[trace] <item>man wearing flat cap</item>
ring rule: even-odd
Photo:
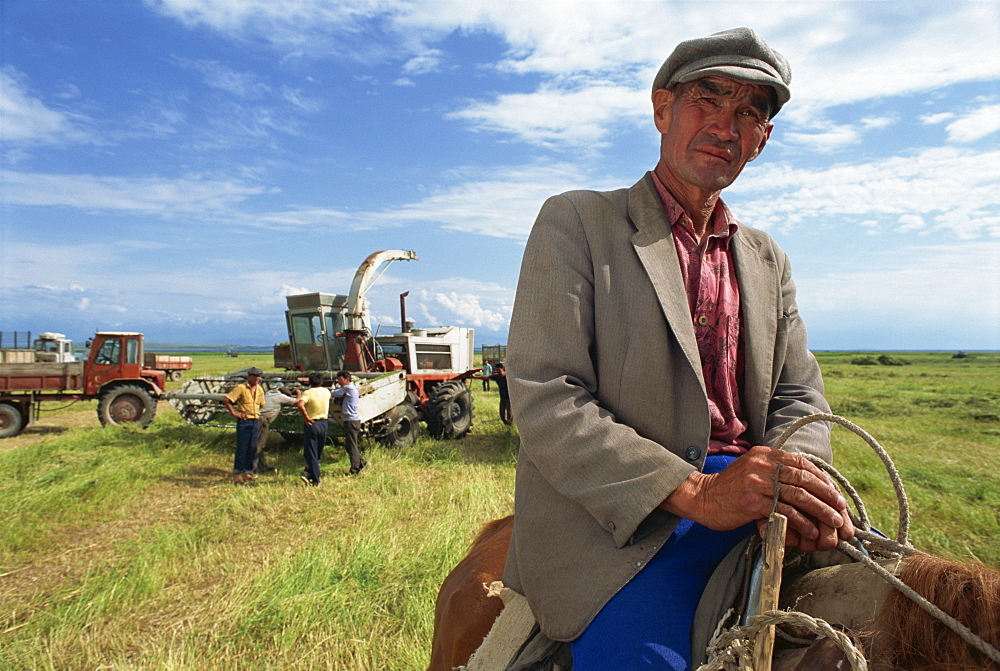
[[[508,379],[521,442],[516,479],[514,532],[503,582],[526,597],[545,637],[570,643],[574,669],[685,669],[703,659],[705,636],[692,630],[696,608],[713,572],[727,570],[728,554],[761,529],[774,504],[775,480],[781,481],[776,510],[789,518],[788,544],[806,551],[829,548],[854,534],[845,501],[827,476],[798,452],[831,460],[828,424],[812,423],[795,433],[781,451],[768,448],[795,419],[828,410],[818,365],[807,348],[788,259],[768,235],[738,222],[719,195],[766,146],[774,116],[790,98],[788,62],[750,29],[740,28],[680,43],[658,72],[652,90],[653,121],[660,134],[659,163],[631,188],[607,192],[573,191],[549,198],[540,211],[525,250],[510,329]]]
[[[255,366],[245,371],[246,382],[237,385],[224,396],[223,402],[230,414],[237,420],[236,431],[236,446],[233,473],[233,482],[237,485],[244,484],[254,479],[253,468],[259,434],[259,421],[261,409],[265,402],[264,390],[259,384],[263,371]]]

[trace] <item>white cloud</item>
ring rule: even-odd
[[[40,99],[31,94],[20,73],[8,66],[0,70],[0,142],[13,145],[76,143],[90,141],[89,133],[82,128],[88,123],[85,117],[55,110],[49,107]]]
[[[859,132],[854,126],[846,125],[837,125],[831,124],[826,129],[816,132],[800,132],[790,131],[782,134],[782,140],[790,144],[798,145],[811,151],[816,151],[822,153],[830,153],[848,146],[858,144],[861,139]]]
[[[967,114],[948,124],[946,128],[950,141],[968,143],[977,141],[1000,130],[1000,104],[993,104],[982,107]]]
[[[1,197],[8,204],[35,206],[69,206],[83,209],[137,212],[168,217],[179,213],[196,214],[228,213],[234,204],[265,191],[262,187],[249,185],[238,181],[191,176],[176,179],[108,177],[89,175],[69,175],[0,171]]]
[[[178,59],[181,64],[200,72],[206,85],[213,88],[247,99],[258,99],[268,95],[272,89],[253,72],[240,72],[218,61],[206,60],[193,61]]]
[[[443,52],[437,49],[428,49],[428,50],[410,59],[404,64],[402,69],[405,74],[410,75],[420,75],[435,71],[439,68],[443,56]]]
[[[981,152],[935,147],[911,156],[896,156],[865,163],[842,163],[816,169],[778,164],[763,165],[747,171],[726,193],[729,200],[739,199],[738,213],[748,223],[767,228],[773,226],[786,230],[807,220],[830,221],[843,225],[845,220],[888,216],[896,220],[905,215],[923,216],[929,230],[946,232],[958,238],[1000,235],[997,216],[1000,209],[1000,150]]]
[[[930,125],[943,123],[956,117],[953,112],[941,112],[933,114],[920,116],[919,119],[922,123]]]
[[[574,90],[564,90],[546,87],[529,94],[505,94],[488,103],[476,102],[452,113],[450,117],[469,121],[474,128],[513,134],[523,141],[544,146],[563,146],[595,149],[605,146],[608,133],[621,131],[616,126],[623,120],[637,124],[652,115],[648,95],[626,87],[607,84],[594,84]]]
[[[906,214],[899,217],[899,226],[895,232],[904,233],[924,230],[926,227],[923,217],[913,214]]]
[[[372,219],[399,224],[430,223],[446,229],[495,237],[524,240],[544,200],[554,194],[576,188],[613,188],[621,185],[616,179],[586,174],[575,165],[556,163],[541,163],[515,168],[492,170],[488,180],[476,174],[421,201],[383,212],[370,214]]]
[[[648,86],[657,68],[678,41],[739,25],[752,25],[791,60],[795,74],[792,99],[782,116],[803,135],[796,138],[824,152],[859,141],[850,127],[815,127],[821,111],[833,106],[932,91],[951,84],[1000,78],[1000,19],[993,3],[941,3],[919,0],[873,13],[869,3],[677,2],[666,0],[632,3],[581,0],[568,12],[564,0],[538,0],[498,3],[487,0],[442,0],[432,3],[401,0],[357,0],[332,3],[315,0],[244,0],[145,0],[151,7],[190,26],[206,25],[238,40],[248,33],[260,36],[279,48],[318,57],[346,49],[385,62],[398,62],[404,76],[435,71],[446,56],[435,44],[456,33],[495,35],[508,49],[493,66],[503,73],[541,78],[534,91],[502,94],[468,103],[452,114],[478,129],[511,134],[542,146],[599,144],[622,119],[637,121],[648,115]],[[866,117],[861,127],[884,128],[892,118]],[[361,36],[379,30],[378,45],[361,46]],[[397,77],[396,85],[410,85],[411,78]]]

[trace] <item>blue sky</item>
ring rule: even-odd
[[[364,0],[0,0],[0,330],[62,331],[81,341],[96,329],[138,330],[154,341],[267,345],[284,340],[284,295],[310,291],[346,293],[359,262],[376,249],[413,249],[421,260],[394,264],[369,295],[377,323],[398,324],[398,294],[409,289],[408,314],[419,326],[472,325],[480,344],[505,343],[524,240],[545,197],[573,188],[608,189],[631,185],[656,163],[657,142],[648,94],[654,73],[678,41],[738,26],[752,26],[792,62],[792,101],[780,112],[769,146],[723,197],[741,220],[770,232],[791,257],[813,349],[1000,349],[1000,2],[932,0],[811,2]]]

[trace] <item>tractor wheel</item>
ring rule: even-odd
[[[430,392],[425,415],[430,434],[436,438],[451,439],[457,439],[462,437],[468,432],[472,425],[473,413],[473,402],[471,393],[464,383],[455,380],[440,383]]]
[[[0,438],[5,438],[14,436],[20,433],[24,426],[24,419],[19,408],[13,405],[5,403],[0,403]]]
[[[123,385],[112,389],[101,397],[97,411],[99,419],[102,425],[118,425],[128,423],[137,423],[143,428],[148,427],[154,419],[156,410],[156,403],[146,389],[136,385]]]
[[[416,408],[406,403],[402,403],[392,408],[386,415],[384,427],[379,435],[379,439],[386,447],[396,449],[404,448],[413,444],[419,433],[419,424]]]

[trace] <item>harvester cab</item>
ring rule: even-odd
[[[372,342],[369,318],[369,305],[366,293],[394,260],[418,260],[415,251],[387,250],[370,254],[357,270],[348,296],[323,293],[300,294],[287,297],[286,319],[289,338],[288,344],[275,346],[275,367],[288,369],[330,371],[347,370],[358,372],[372,371],[378,356],[375,352],[377,345]]]

